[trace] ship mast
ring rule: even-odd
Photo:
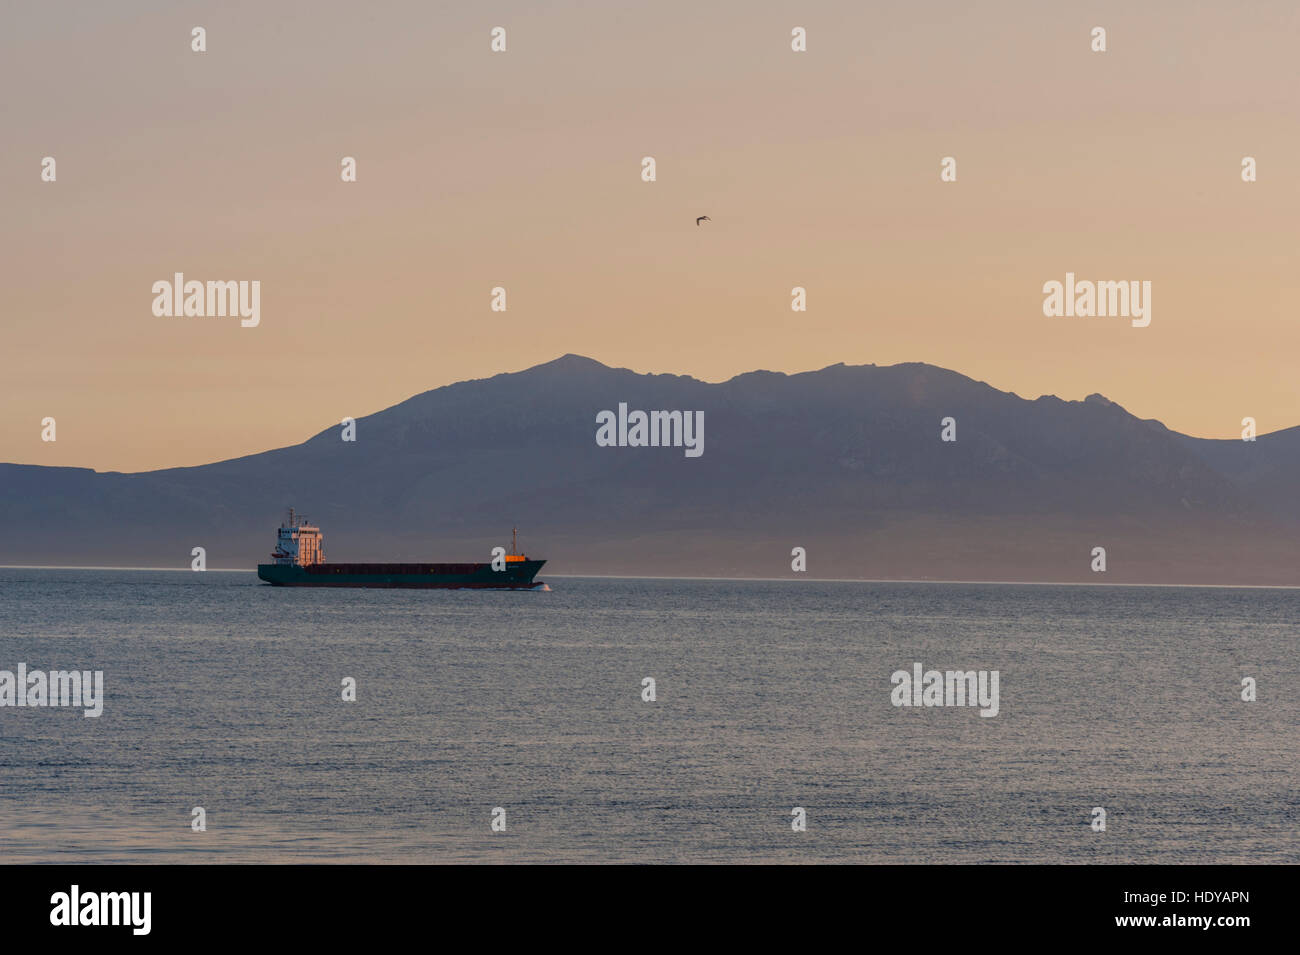
[[[518,554],[517,543],[517,526],[512,529],[512,548],[511,552],[512,556]]]

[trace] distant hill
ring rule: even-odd
[[[1136,417],[1098,394],[1081,401],[1025,399],[937,367],[913,363],[885,367],[839,365],[796,375],[757,371],[714,384],[674,375],[643,375],[568,355],[524,371],[437,388],[357,421],[357,442],[345,443],[334,425],[299,445],[209,465],[130,474],[0,463],[0,564],[188,566],[193,546],[205,546],[210,567],[250,567],[267,558],[281,514],[291,505],[323,527],[327,557],[337,560],[480,560],[518,524],[524,550],[551,561],[542,573],[789,577],[792,546],[808,549],[808,577],[1300,584],[1295,478],[1300,474],[1300,427],[1262,436],[1254,443],[1190,438]],[[595,415],[623,402],[631,409],[703,410],[704,453],[692,459],[679,448],[598,448]],[[1093,546],[1107,547],[1107,574],[1089,571]],[[957,442],[940,441],[941,418],[956,418]]]

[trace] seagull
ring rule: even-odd
[[[710,216],[704,215],[696,218],[696,223],[697,227],[700,225],[701,221],[711,221]]]

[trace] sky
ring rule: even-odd
[[[571,352],[630,369],[719,381],[758,368],[794,373],[831,365],[928,361],[1025,397],[1105,395],[1137,415],[1201,437],[1237,438],[1246,415],[1265,433],[1300,424],[1294,360],[1300,340],[1294,300],[1300,209],[1300,7],[1293,3],[792,2],[654,3],[220,2],[15,3],[0,6],[0,248],[5,294],[0,316],[0,461],[131,471],[205,463],[286,445],[440,385],[525,368]],[[1151,323],[1043,315],[1044,282],[1077,278],[1152,282]],[[154,281],[185,278],[261,282],[261,321],[153,315]],[[340,181],[342,157],[356,157],[357,182]],[[1244,156],[1257,159],[1258,182],[1241,181]],[[790,310],[793,287],[807,289],[807,312]],[[944,156],[956,158],[957,181],[939,180]],[[1107,29],[1107,52],[1091,51],[1093,27]],[[506,28],[506,52],[489,49],[494,26]],[[207,52],[191,51],[193,27],[206,29]],[[807,30],[807,52],[791,51],[793,28]],[[55,157],[57,181],[41,181],[43,157]],[[642,181],[642,157],[656,158],[656,182]],[[57,441],[41,441],[46,416],[57,419]],[[506,288],[507,311],[491,311],[496,286]]]

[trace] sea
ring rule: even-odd
[[[103,714],[88,718],[79,707],[0,707],[0,863],[1300,863],[1300,667],[1297,663],[1300,590],[825,581],[578,578],[545,575],[550,592],[270,588],[246,572],[0,568],[0,669],[103,671]],[[894,673],[923,670],[998,672],[998,707],[896,705]]]

